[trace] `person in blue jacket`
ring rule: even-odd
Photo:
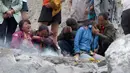
[[[74,42],[74,47],[75,55],[76,59],[83,58],[84,59],[88,59],[88,60],[92,58],[94,58],[96,60],[102,60],[105,58],[101,56],[96,54],[95,50],[98,48],[98,36],[94,33],[98,31],[100,31],[94,28],[92,23],[89,21],[87,21],[83,26],[79,28],[76,34]]]

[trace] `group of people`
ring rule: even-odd
[[[36,48],[41,51],[45,50],[42,48],[51,48],[55,51],[57,51],[59,47],[56,45],[58,45],[57,40],[58,27],[61,21],[61,0],[49,1],[51,0],[43,0],[43,3],[41,13],[38,22],[40,23],[39,27],[37,31],[32,31],[31,28],[31,22],[29,21],[28,12],[29,9],[28,8],[27,0],[0,0],[0,45],[9,48],[14,48],[18,49],[22,48],[26,48],[31,50],[31,48]],[[50,31],[47,26],[50,25],[51,25],[51,31]],[[18,28],[18,31],[15,30]],[[20,27],[17,27],[18,26]]]
[[[67,26],[63,28],[60,35],[58,37],[58,43],[61,49],[62,54],[65,56],[73,56],[77,59],[82,58],[89,59],[102,60],[105,55],[105,52],[109,46],[116,38],[116,30],[113,25],[110,21],[109,17],[109,13],[107,11],[102,12],[97,15],[95,11],[95,7],[94,4],[95,0],[86,0],[85,4],[89,4],[88,5],[84,5],[84,6],[85,7],[76,6],[79,9],[74,8],[74,9],[76,9],[71,11],[75,11],[71,16],[71,18],[68,18],[66,22],[66,24]],[[76,1],[70,0],[70,1],[73,7],[76,3],[77,5],[79,4],[74,2]],[[79,13],[75,13],[78,12],[78,9],[81,11],[83,11],[84,8],[84,12]],[[84,4],[82,0],[82,2],[79,1],[79,3],[83,3]],[[81,18],[86,17],[83,19]],[[78,3],[78,0],[77,1]],[[78,19],[79,18],[81,19]]]
[[[63,28],[62,32],[61,33],[58,38],[58,42],[61,49],[62,54],[65,56],[75,56],[77,58],[86,58],[88,59],[93,58],[99,60],[103,59],[103,56],[105,56],[105,52],[111,43],[115,40],[116,36],[116,30],[113,25],[109,22],[108,17],[109,16],[105,13],[100,13],[98,17],[98,23],[94,22],[94,20],[87,20],[82,23],[82,25],[78,26],[78,24],[75,19],[71,18],[69,18],[66,22],[67,26]]]
[[[85,20],[83,20],[72,18],[75,17],[74,15],[66,20],[66,25],[58,36],[58,29],[59,25],[61,22],[61,5],[63,1],[64,0],[43,0],[42,8],[40,16],[38,22],[40,23],[39,27],[37,31],[32,31],[31,28],[31,23],[28,19],[28,11],[27,0],[0,0],[0,37],[1,41],[0,44],[4,46],[4,41],[6,40],[5,44],[9,46],[8,47],[20,49],[21,48],[27,48],[31,50],[31,48],[36,48],[41,51],[44,51],[45,48],[52,48],[56,53],[60,47],[62,55],[65,56],[73,56],[77,59],[81,58],[90,59],[102,60],[104,55],[105,55],[105,52],[111,43],[115,40],[116,36],[116,30],[113,25],[110,21],[109,15],[107,11],[101,12],[97,15],[95,11],[95,0],[87,0],[89,1],[85,3],[88,5],[86,5],[84,14]],[[128,24],[129,20],[127,19],[126,18],[129,11],[129,7],[123,12],[122,18],[122,22],[124,29],[125,34],[127,34],[128,30],[126,28]],[[16,30],[18,23],[19,25],[19,29],[17,32]],[[48,26],[51,25],[51,30],[49,30],[47,26]],[[70,0],[71,4],[74,4],[72,0]],[[127,0],[123,0],[125,1],[122,3],[126,3]],[[125,6],[124,8],[128,7],[127,6],[123,5]],[[130,4],[127,3],[127,5],[130,5]],[[82,8],[83,7],[79,8],[82,9]]]

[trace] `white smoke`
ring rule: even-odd
[[[58,56],[58,53],[54,51],[50,48],[45,48],[45,49],[41,54],[41,56]]]

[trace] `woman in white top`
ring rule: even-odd
[[[126,35],[130,33],[130,0],[122,0],[123,8],[122,18],[121,23],[122,27],[124,31],[125,36]]]
[[[22,16],[23,21],[24,20],[28,19],[28,9],[27,0],[23,0],[23,4],[21,12]]]

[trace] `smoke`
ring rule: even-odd
[[[41,56],[58,56],[58,53],[53,50],[51,49],[53,48],[45,48],[45,49],[41,54]]]
[[[29,42],[27,40],[23,40],[22,45],[21,43],[20,48],[15,48],[15,49],[10,47],[10,44],[6,42],[7,43],[3,43],[3,40],[0,40],[0,48],[3,49],[9,49],[9,47],[12,51],[13,49],[13,53],[14,51],[15,55],[22,54],[30,54],[34,55],[47,56],[59,56],[59,52],[58,51],[54,51],[53,48],[44,48],[44,50],[38,50],[40,49],[33,47],[35,46],[30,46]],[[7,40],[6,39],[6,41],[7,41]]]
[[[36,48],[33,46],[34,47],[30,46],[29,46],[28,42],[25,40],[24,40],[20,47],[21,51],[24,53],[32,54],[44,56],[58,56],[58,52],[53,50],[53,48],[43,48],[43,50],[41,50],[37,48]]]

